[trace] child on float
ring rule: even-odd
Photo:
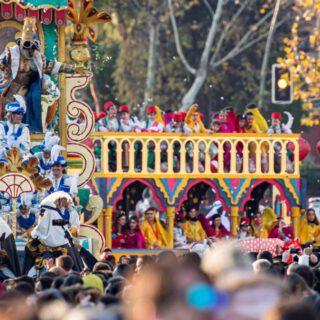
[[[205,231],[202,226],[201,222],[199,220],[197,210],[195,207],[191,207],[187,215],[185,224],[183,229],[187,237],[189,243],[195,242],[202,241],[207,238],[207,235]]]
[[[188,246],[188,242],[187,237],[184,231],[184,228],[186,221],[184,214],[180,213],[178,214],[177,214],[175,218],[174,233],[174,247],[177,248],[185,248]]]
[[[126,240],[126,228],[127,220],[126,213],[122,211],[116,215],[116,220],[113,225],[112,230],[112,248],[115,249],[121,249],[126,248],[127,245]]]
[[[301,222],[301,227],[300,240],[301,244],[310,243],[315,246],[320,246],[320,226],[319,221],[314,209],[311,208],[307,209],[306,214],[302,217]]]
[[[241,218],[239,226],[238,237],[239,240],[247,240],[251,238],[252,238],[252,231],[250,225],[250,221],[248,218],[244,217],[245,218]]]

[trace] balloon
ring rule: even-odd
[[[299,160],[302,161],[306,158],[309,153],[310,153],[311,149],[309,142],[304,139],[300,137],[299,140]]]
[[[309,142],[304,139],[300,137],[298,142],[299,146],[299,161],[303,161],[307,156],[310,153],[311,149]],[[294,144],[291,142],[290,141],[287,145],[287,149],[293,152],[294,155]]]
[[[320,154],[320,141],[318,141],[317,146],[317,150]]]

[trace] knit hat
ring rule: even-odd
[[[83,287],[85,288],[89,288],[89,287],[98,289],[103,295],[104,291],[104,288],[102,279],[98,276],[93,274],[88,274],[90,275],[87,275],[82,278],[83,282]]]
[[[183,121],[183,117],[181,113],[179,112],[175,113],[173,116],[173,120],[176,122],[182,122]]]
[[[119,107],[119,112],[125,112],[130,113],[130,110],[128,106],[124,105],[123,105]]]
[[[245,226],[249,226],[250,224],[250,220],[249,219],[244,217],[245,218],[241,218],[240,223],[240,227]]]
[[[106,103],[105,101],[104,107],[104,111],[109,111],[107,110],[111,107],[115,107],[115,104],[111,101],[107,101]]]
[[[146,109],[146,113],[148,114],[152,113],[156,113],[157,111],[156,112],[156,107],[154,106],[148,106]]]

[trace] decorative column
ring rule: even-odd
[[[103,212],[99,215],[98,222],[98,228],[102,233],[105,239],[106,246],[107,248],[111,248],[112,246],[112,218],[113,206],[107,206],[106,208],[101,211]]]
[[[300,207],[292,207],[292,217],[294,233],[294,238],[299,238],[300,236]]]
[[[238,225],[239,211],[239,207],[235,206],[231,206],[231,232],[233,236],[236,236],[238,232]]]
[[[169,248],[173,248],[174,246],[174,223],[175,211],[175,207],[167,207],[167,211],[168,227],[168,246]]]

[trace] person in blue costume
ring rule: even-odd
[[[59,154],[64,148],[56,144],[52,149],[51,154],[52,167],[51,168],[51,174],[49,177],[52,182],[52,186],[50,190],[49,189],[49,194],[58,191],[63,191],[70,194],[72,198],[76,197],[78,192],[77,185],[77,176],[71,176],[66,173],[67,163],[64,157]]]
[[[41,174],[46,176],[50,174],[52,165],[51,154],[51,152],[54,146],[59,144],[60,138],[60,137],[56,135],[55,136],[53,132],[47,132],[45,136],[45,139],[40,143],[39,148],[41,151],[34,154],[34,155],[39,161],[40,172]]]
[[[40,51],[42,45],[38,38],[35,18],[25,17],[22,33],[17,39],[15,46],[8,46],[0,57],[0,71],[2,71],[0,90],[0,106],[2,109],[1,113],[3,117],[3,108],[8,102],[12,102],[15,94],[18,94],[25,98],[27,106],[27,110],[24,122],[28,124],[31,132],[39,133],[43,133],[42,120],[42,114],[41,95],[45,93],[46,87],[44,84],[44,74],[55,76],[62,72],[69,73],[75,73],[77,69],[70,65],[60,63],[59,61],[54,60],[48,61]]]
[[[29,238],[31,233],[37,222],[39,214],[39,210],[35,208],[32,207],[32,201],[34,196],[32,192],[28,192],[30,193],[23,193],[20,198],[20,204],[16,213],[17,219],[17,235],[25,239]]]
[[[16,101],[8,103],[5,108],[6,114],[6,121],[0,122],[0,143],[1,157],[4,158],[6,154],[6,150],[10,149],[14,147],[19,148],[21,156],[25,156],[29,154],[30,146],[30,133],[27,125],[22,123],[22,117],[26,110],[26,106],[23,98],[19,95],[15,95]]]

